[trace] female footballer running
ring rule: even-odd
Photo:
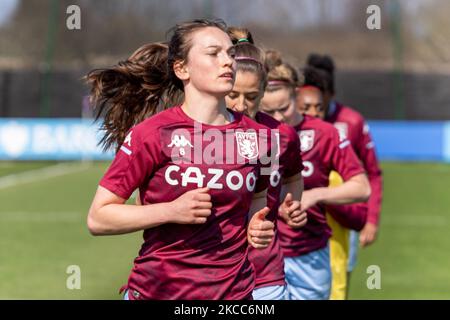
[[[227,95],[226,100],[228,107],[232,110],[246,114],[251,118],[275,131],[278,138],[280,148],[277,163],[273,168],[268,191],[268,206],[271,210],[267,218],[276,223],[280,201],[284,199],[283,205],[290,208],[292,219],[285,220],[294,227],[300,227],[306,223],[306,213],[300,214],[294,212],[299,206],[303,184],[301,173],[303,168],[301,159],[299,138],[294,129],[287,125],[283,124],[264,113],[258,112],[259,104],[267,84],[267,77],[264,64],[263,52],[253,44],[253,37],[247,29],[241,28],[228,28],[235,45],[235,58],[237,66],[236,79],[232,91]],[[285,299],[285,283],[283,257],[277,235],[267,249],[259,250],[249,248],[250,260],[255,268],[256,278],[256,288],[253,293],[253,298],[257,300],[280,300]]]
[[[111,69],[94,70],[88,76],[98,117],[104,116],[103,128],[106,132],[103,141],[106,147],[117,146],[116,157],[100,182],[89,212],[87,221],[90,232],[95,235],[110,235],[127,233],[143,230],[144,242],[134,264],[126,286],[126,299],[251,299],[254,286],[254,274],[248,258],[248,243],[258,248],[266,248],[274,237],[273,223],[264,219],[270,210],[265,206],[269,177],[262,174],[264,155],[268,153],[270,141],[263,141],[266,128],[246,117],[227,109],[224,98],[232,90],[235,73],[233,46],[223,21],[195,20],[175,26],[170,42],[149,44],[140,48],[126,61]],[[139,190],[140,205],[124,204],[135,189]],[[248,212],[255,214],[250,218]]]
[[[261,103],[261,110],[272,115],[278,120],[293,126],[299,135],[301,142],[301,151],[304,168],[302,172],[305,186],[301,201],[302,209],[307,211],[307,224],[299,229],[292,228],[280,218],[278,222],[278,230],[285,261],[285,270],[288,295],[288,299],[328,299],[330,295],[331,280],[330,261],[328,243],[330,235],[330,229],[327,223],[325,213],[325,204],[341,204],[366,201],[370,194],[370,186],[364,171],[348,141],[340,141],[337,130],[331,125],[319,119],[303,115],[296,109],[296,89],[298,85],[298,78],[295,70],[289,65],[283,62],[278,52],[271,51],[266,54],[266,62],[269,68],[268,77],[269,84]],[[342,176],[344,183],[338,187],[330,188],[328,178],[331,170],[335,170]]]

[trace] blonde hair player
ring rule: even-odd
[[[266,62],[269,68],[268,77],[269,84],[261,103],[261,109],[278,119],[294,127],[300,137],[303,166],[304,190],[301,201],[302,210],[307,211],[307,224],[299,229],[292,228],[280,218],[278,222],[279,235],[285,260],[285,271],[288,299],[295,300],[329,299],[331,287],[331,277],[329,247],[328,243],[331,232],[326,220],[325,206],[331,204],[342,204],[366,201],[370,194],[370,187],[364,171],[352,149],[348,141],[340,141],[338,132],[333,126],[319,119],[302,115],[296,108],[296,89],[299,83],[295,69],[283,62],[278,52],[272,51],[266,54]],[[341,186],[330,188],[328,178],[331,170],[338,171],[345,181]]]
[[[267,77],[265,69],[263,52],[253,44],[253,38],[248,29],[231,27],[229,31],[235,45],[235,58],[237,66],[236,79],[233,88],[226,98],[227,106],[233,110],[247,115],[259,123],[268,127],[277,135],[280,147],[277,164],[272,169],[270,184],[268,191],[268,205],[271,211],[267,218],[276,222],[281,201],[281,213],[291,216],[285,220],[292,226],[298,228],[306,224],[306,213],[299,213],[299,202],[303,188],[303,180],[301,174],[303,168],[301,159],[299,138],[294,129],[259,111],[259,103],[264,94],[267,83]],[[284,300],[286,295],[283,257],[277,235],[269,247],[263,250],[256,250],[249,247],[249,256],[256,272],[256,287],[253,293],[254,300]]]

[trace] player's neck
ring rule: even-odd
[[[225,125],[231,122],[231,115],[227,110],[225,102],[224,97],[217,97],[212,95],[202,94],[200,92],[197,92],[186,95],[185,100],[181,107],[184,112],[191,118],[198,122],[210,125]]]
[[[303,121],[304,117],[300,112],[295,112],[294,117],[293,115],[292,119],[291,123],[288,124],[294,127],[298,125]]]

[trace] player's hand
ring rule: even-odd
[[[359,238],[361,247],[365,247],[371,245],[376,240],[378,231],[378,226],[369,222],[368,222],[360,232]]]
[[[201,188],[189,191],[183,194],[172,202],[170,202],[171,206],[170,214],[171,216],[169,219],[170,223],[187,224],[202,224],[206,222],[208,217],[211,215],[212,204],[211,200],[211,196],[208,194],[209,188]]]
[[[301,201],[301,208],[302,212],[304,212],[314,206],[319,202],[320,197],[320,193],[319,188],[314,188],[316,189],[312,189],[303,191]]]
[[[270,210],[267,206],[253,214],[253,215],[249,223],[247,231],[247,235],[248,241],[250,245],[257,249],[263,249],[268,247],[273,239],[275,234],[274,229],[275,226],[273,222],[265,219]]]
[[[306,211],[301,211],[301,204],[298,200],[293,200],[292,194],[288,193],[285,198],[283,202],[279,207],[279,213],[286,223],[287,224],[294,229],[302,228],[307,222],[307,215]]]

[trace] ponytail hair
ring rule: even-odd
[[[111,68],[93,70],[86,76],[87,82],[91,87],[90,101],[94,108],[95,120],[103,119],[101,130],[106,132],[100,141],[105,151],[115,146],[117,148],[122,144],[129,129],[146,118],[156,113],[158,106],[167,107],[162,99],[164,96],[170,100],[176,100],[176,95],[180,93],[178,88],[169,81],[167,67],[168,45],[163,43],[154,43],[144,45],[138,49],[126,60],[120,62]]]
[[[253,37],[248,29],[237,27],[229,27],[228,32],[234,46],[234,53],[237,67],[237,71],[250,72],[255,74],[259,77],[262,93],[265,89],[267,84],[267,73],[265,67],[264,56],[264,52],[256,46],[255,47]]]
[[[232,26],[228,28],[228,32],[230,36],[232,41],[235,45],[242,42],[243,43],[247,42],[251,44],[255,44],[254,43],[253,37],[249,30],[245,28],[237,27]]]
[[[321,55],[316,53],[312,53],[308,55],[306,64],[317,69],[325,71],[328,74],[324,76],[327,83],[327,91],[331,93],[331,94],[335,94],[335,65],[333,59],[328,55]]]
[[[214,20],[200,19],[176,25],[172,30],[172,35],[168,43],[157,42],[144,45],[139,48],[127,59],[110,68],[92,70],[85,78],[90,88],[90,102],[93,107],[96,121],[103,118],[101,129],[105,132],[100,142],[105,151],[114,147],[117,152],[124,140],[128,131],[135,125],[160,111],[182,102],[183,94],[183,83],[175,74],[173,68],[175,61],[187,61],[187,56],[192,45],[189,36],[192,32],[205,27],[215,27],[226,32],[226,24],[220,20]]]

